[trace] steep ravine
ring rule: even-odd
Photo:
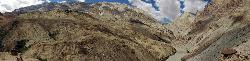
[[[171,24],[168,25],[169,29],[173,32],[176,38],[177,39],[172,42],[173,44],[171,45],[175,46],[176,50],[177,50],[176,55],[170,56],[169,60],[166,61],[175,61],[174,59],[176,58],[176,61],[181,60],[186,61],[232,61],[248,61],[249,59],[249,52],[247,51],[243,51],[241,50],[249,49],[249,46],[245,44],[250,40],[248,37],[249,37],[250,26],[248,25],[250,24],[249,19],[250,18],[249,13],[249,5],[250,1],[246,0],[213,0],[213,2],[204,9],[205,10],[198,13],[198,14],[194,16],[190,14],[187,13],[177,19]],[[237,49],[238,46],[242,45],[244,44],[241,48],[246,48],[244,49]],[[186,53],[182,52],[186,50]],[[184,57],[181,56],[184,55]],[[181,59],[178,58],[181,57]]]

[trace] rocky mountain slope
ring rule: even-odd
[[[249,39],[250,35],[250,10],[250,0],[214,0],[202,11],[197,13],[196,15],[185,13],[171,23],[164,25],[158,22],[145,12],[137,8],[129,7],[126,5],[114,3],[107,3],[87,4],[81,3],[61,4],[57,4],[45,3],[47,4],[22,8],[10,13],[1,14],[0,19],[0,61],[13,61],[17,60],[30,61],[166,61],[238,61],[250,61],[250,43]]]
[[[82,3],[76,3],[72,4],[47,4],[40,6],[33,6],[20,9],[10,13],[6,13],[1,15],[0,24],[1,24],[0,31],[1,50],[0,55],[0,61],[65,61],[155,61],[166,60],[167,57],[174,54],[175,50],[170,44],[170,40],[174,38],[171,31],[170,31],[163,25],[158,22],[157,21],[140,10],[135,8],[129,7],[126,5],[114,3],[99,3],[90,5]]]
[[[187,13],[183,15],[183,16],[179,18],[173,23],[168,26],[171,31],[173,31],[174,34],[177,40],[172,41],[176,45],[172,45],[178,50],[176,54],[182,57],[181,59],[183,60],[192,61],[249,61],[250,53],[249,49],[250,49],[249,43],[250,29],[250,23],[249,21],[250,17],[249,12],[250,14],[250,1],[248,0],[212,0],[214,1],[203,10],[205,11],[200,12],[196,15],[191,15]],[[169,58],[176,58],[175,55],[174,56]]]

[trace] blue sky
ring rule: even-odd
[[[103,2],[117,2],[122,3],[129,4],[129,1],[127,0],[85,0],[86,3],[90,3]]]
[[[127,0],[85,0],[85,3],[91,3],[104,2],[117,2],[127,4],[129,4],[129,1]],[[64,1],[66,0],[49,0],[52,2],[59,2]]]
[[[157,6],[156,1],[152,0],[141,0],[147,3],[152,4],[153,7],[158,11],[159,11],[159,7]]]

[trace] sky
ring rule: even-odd
[[[41,4],[47,2],[59,2],[57,3],[67,2],[76,1],[88,3],[106,2],[116,2],[130,5],[141,9],[147,12],[156,19],[163,22],[170,21],[181,15],[184,12],[196,13],[198,11],[202,11],[206,5],[210,2],[212,1],[210,0],[0,0],[0,12],[4,13],[5,12],[10,12],[15,10],[16,9],[33,5]]]

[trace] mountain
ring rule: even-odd
[[[69,3],[65,4],[57,3],[47,3],[40,5],[27,7],[19,9],[9,13],[4,13],[0,18],[0,38],[1,44],[0,61],[65,61],[155,61],[166,60],[167,57],[174,54],[175,50],[170,44],[170,40],[174,38],[171,31],[167,29],[167,27],[158,22],[150,16],[141,10],[121,4],[115,3],[98,3],[94,4],[76,3]]]
[[[204,10],[199,12],[195,15],[186,12],[171,23],[167,24],[162,24],[150,16],[148,13],[136,8],[130,7],[126,5],[117,3],[98,3],[94,4],[78,3],[47,3],[40,5],[32,6],[19,9],[12,12],[1,14],[0,19],[0,61],[249,61],[250,53],[250,14],[250,0],[213,0]]]

